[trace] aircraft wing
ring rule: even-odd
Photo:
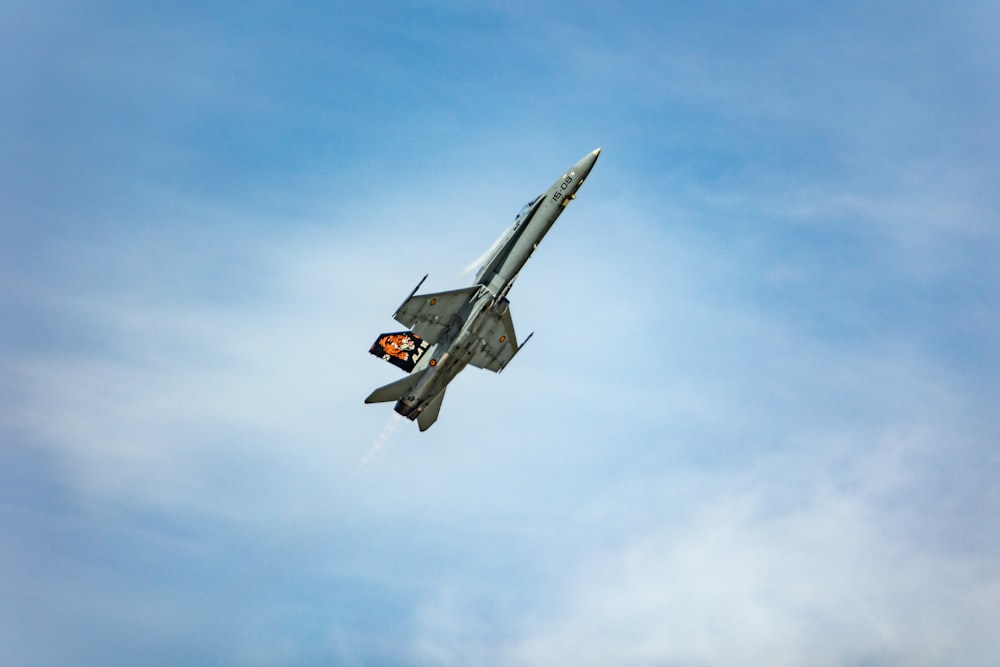
[[[411,296],[395,311],[394,319],[412,330],[416,335],[432,344],[437,342],[466,304],[474,297],[480,287],[474,285],[470,287],[448,291]]]
[[[501,316],[491,318],[482,331],[482,338],[486,344],[484,348],[479,350],[469,363],[474,366],[496,372],[500,372],[514,356],[518,349],[517,341],[509,309],[508,307]]]

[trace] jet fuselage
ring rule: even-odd
[[[411,420],[418,419],[421,430],[426,430],[436,419],[446,386],[470,363],[499,372],[519,350],[510,317],[507,295],[519,273],[536,248],[577,192],[594,165],[600,153],[598,148],[579,160],[544,193],[527,204],[478,272],[472,287],[435,294],[414,295],[420,284],[396,312],[395,319],[414,330],[391,336],[408,335],[431,344],[411,357],[417,359],[409,369],[411,376],[371,392],[366,402],[396,400],[395,411]],[[372,353],[381,355],[384,348],[373,346]]]

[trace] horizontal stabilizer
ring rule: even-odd
[[[402,369],[408,373],[412,371],[423,354],[429,348],[429,343],[423,340],[411,332],[406,331],[402,332],[386,333],[381,334],[369,350],[370,354],[378,357]]]
[[[425,431],[437,420],[445,393],[443,389],[419,414],[417,420],[420,431]]]
[[[402,398],[410,388],[418,382],[420,377],[428,370],[426,368],[415,375],[404,377],[396,381],[381,387],[375,390],[365,399],[365,404],[396,401]]]

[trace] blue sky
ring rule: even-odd
[[[1000,454],[1000,194],[1000,46],[993,3],[502,2],[304,3],[139,3],[5,2],[0,13],[0,664],[486,665],[990,664],[1000,652]],[[366,354],[377,333],[393,330],[392,311],[425,272],[430,291],[465,285],[461,270],[496,238],[517,211],[587,151],[604,147],[591,178],[524,270],[511,296],[515,327],[536,337],[501,376],[470,368],[452,384],[439,421],[427,434],[362,399],[398,372]]]

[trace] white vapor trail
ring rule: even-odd
[[[381,449],[389,440],[404,420],[403,416],[393,412],[368,451],[359,462],[356,468],[356,472],[363,468],[368,462],[376,456]]]
[[[508,227],[485,252],[466,267],[459,275],[464,276],[476,270],[485,263],[500,246],[509,234],[510,230]]]

